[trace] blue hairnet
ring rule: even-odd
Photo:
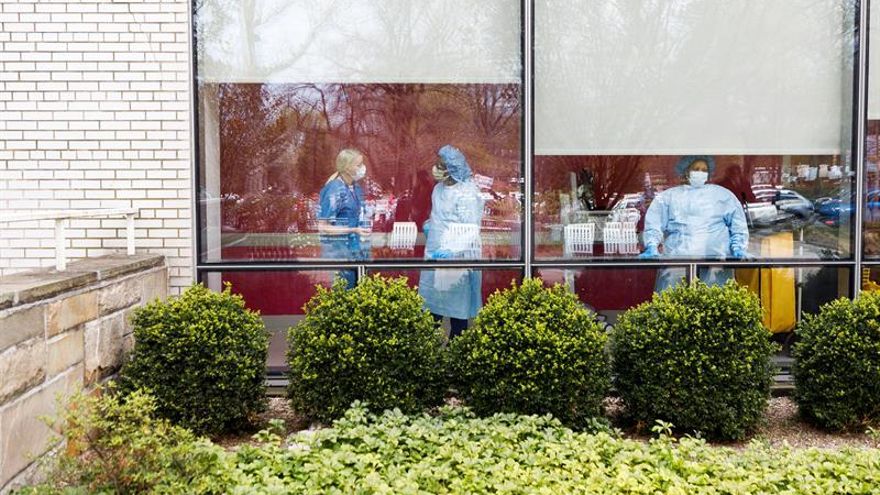
[[[446,167],[451,177],[457,182],[463,182],[472,176],[472,172],[464,156],[460,150],[451,145],[445,145],[439,149],[438,154],[442,162]]]
[[[683,156],[676,165],[675,169],[678,175],[685,175],[688,169],[694,162],[703,161],[707,163],[709,176],[713,175],[715,168],[715,161],[712,156],[704,155],[690,155],[686,156]]]

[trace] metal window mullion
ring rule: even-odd
[[[525,233],[523,241],[524,271],[524,277],[528,278],[533,276],[532,269],[532,263],[534,255],[533,208],[533,180],[534,176],[533,159],[533,127],[534,123],[533,114],[533,84],[534,80],[533,59],[533,47],[534,21],[533,16],[534,0],[523,0],[522,4],[523,14],[522,28],[523,32],[523,47],[522,45],[524,95],[523,100],[524,126],[523,133],[524,145],[523,149],[524,175],[524,223],[523,228]]]
[[[855,88],[856,92],[855,117],[855,129],[854,158],[853,163],[856,168],[856,174],[855,195],[853,200],[854,212],[854,243],[853,248],[855,261],[852,290],[854,297],[858,296],[861,288],[861,276],[864,255],[863,250],[863,219],[864,195],[866,144],[866,129],[868,94],[868,58],[868,37],[870,0],[863,0],[859,3],[858,16],[858,49],[855,68],[856,74]]]

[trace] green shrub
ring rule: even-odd
[[[493,294],[477,316],[474,327],[466,331],[450,344],[450,358],[454,382],[462,398],[479,414],[506,412],[529,414],[551,413],[565,423],[578,426],[586,425],[589,419],[601,415],[601,404],[609,385],[609,365],[605,349],[606,335],[594,316],[569,292],[561,286],[546,289],[539,279],[527,279],[522,284]]]
[[[172,493],[219,494],[228,493],[231,473],[222,449],[203,439],[198,439],[188,430],[172,425],[166,420],[154,418],[156,403],[153,398],[139,391],[124,396],[106,388],[98,394],[73,396],[68,403],[58,408],[63,413],[55,425],[65,442],[58,454],[48,460],[47,482],[28,489],[23,493],[43,494],[104,493]]]
[[[268,334],[259,314],[247,309],[242,298],[232,293],[229,285],[219,294],[199,284],[188,288],[180,297],[151,303],[135,312],[133,320],[135,344],[131,359],[121,370],[121,382],[125,390],[145,389],[155,397],[157,413],[173,422],[199,433],[214,434],[243,426],[253,414],[265,409],[265,375],[268,346]]]
[[[796,387],[795,397],[802,415],[811,422],[828,429],[844,429],[876,424],[880,418],[880,292],[864,292],[854,301],[843,298],[824,305],[818,315],[805,315],[797,331],[799,339],[794,346],[795,363],[793,369]]]
[[[305,318],[289,331],[289,384],[288,393],[293,409],[310,418],[324,421],[339,417],[356,400],[365,401],[378,410],[397,407],[410,413],[441,402],[444,394],[444,358],[441,333],[429,313],[423,307],[424,302],[415,289],[408,288],[405,278],[387,279],[378,275],[362,280],[355,288],[347,289],[339,278],[330,290],[317,286],[317,293],[305,306]]]
[[[406,416],[392,410],[376,416],[357,406],[328,429],[292,437],[286,444],[276,437],[275,443],[243,447],[235,454],[242,490],[236,493],[290,493],[305,494],[358,493],[408,495],[425,494],[593,494],[597,495],[676,494],[688,495],[749,494],[811,495],[822,494],[876,494],[880,476],[880,449],[845,450],[773,448],[756,442],[739,450],[709,446],[699,439],[661,436],[648,442],[622,439],[607,433],[592,434],[571,431],[549,416],[517,416],[505,413],[479,419],[461,408],[442,408],[439,415]]]
[[[770,341],[770,333],[762,325],[762,314],[757,296],[732,281],[722,287],[710,287],[700,281],[691,286],[683,284],[654,295],[653,300],[627,311],[619,320],[612,337],[613,366],[617,389],[624,402],[626,415],[643,425],[659,419],[670,422],[684,431],[696,431],[713,438],[740,439],[761,419],[768,402],[772,373],[770,359],[775,347]]]

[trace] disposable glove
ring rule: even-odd
[[[449,259],[453,257],[452,251],[442,249],[433,252],[429,255],[429,259]]]
[[[637,257],[641,259],[659,258],[660,254],[656,246],[652,245],[648,245],[642,253]]]
[[[739,260],[751,260],[755,258],[745,250],[741,248],[736,248],[732,250],[732,258]]]

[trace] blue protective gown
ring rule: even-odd
[[[464,223],[480,225],[482,219],[483,201],[479,194],[479,189],[470,179],[450,186],[438,182],[432,193],[432,208],[430,217],[427,223],[429,227],[425,252],[426,259],[432,259],[437,251],[450,249],[450,247],[441,245],[441,240],[450,223]],[[477,270],[467,270],[457,283],[447,288],[439,288],[435,280],[435,270],[421,270],[418,293],[425,299],[427,308],[434,314],[453,318],[468,319],[475,317],[481,306],[481,273]],[[479,253],[452,252],[452,259],[474,259]]]
[[[319,196],[319,211],[317,217],[319,221],[325,221],[334,226],[357,227],[364,202],[363,189],[355,183],[350,187],[342,179],[337,177],[326,184],[321,190]],[[367,254],[362,247],[360,235],[356,233],[337,235],[321,234],[320,239],[323,258],[347,260],[349,261],[367,259]],[[338,276],[348,281],[348,286],[353,287],[356,282],[356,273],[352,270],[339,271]]]
[[[711,183],[700,186],[682,185],[664,191],[655,198],[646,213],[643,240],[646,248],[662,244],[664,248],[663,257],[726,259],[731,257],[734,251],[746,252],[749,236],[747,222],[742,206],[735,196],[725,188]],[[731,269],[705,268],[699,270],[698,277],[709,285],[722,285],[733,276]],[[679,282],[685,275],[685,268],[671,268],[660,270],[655,288],[658,292]]]

